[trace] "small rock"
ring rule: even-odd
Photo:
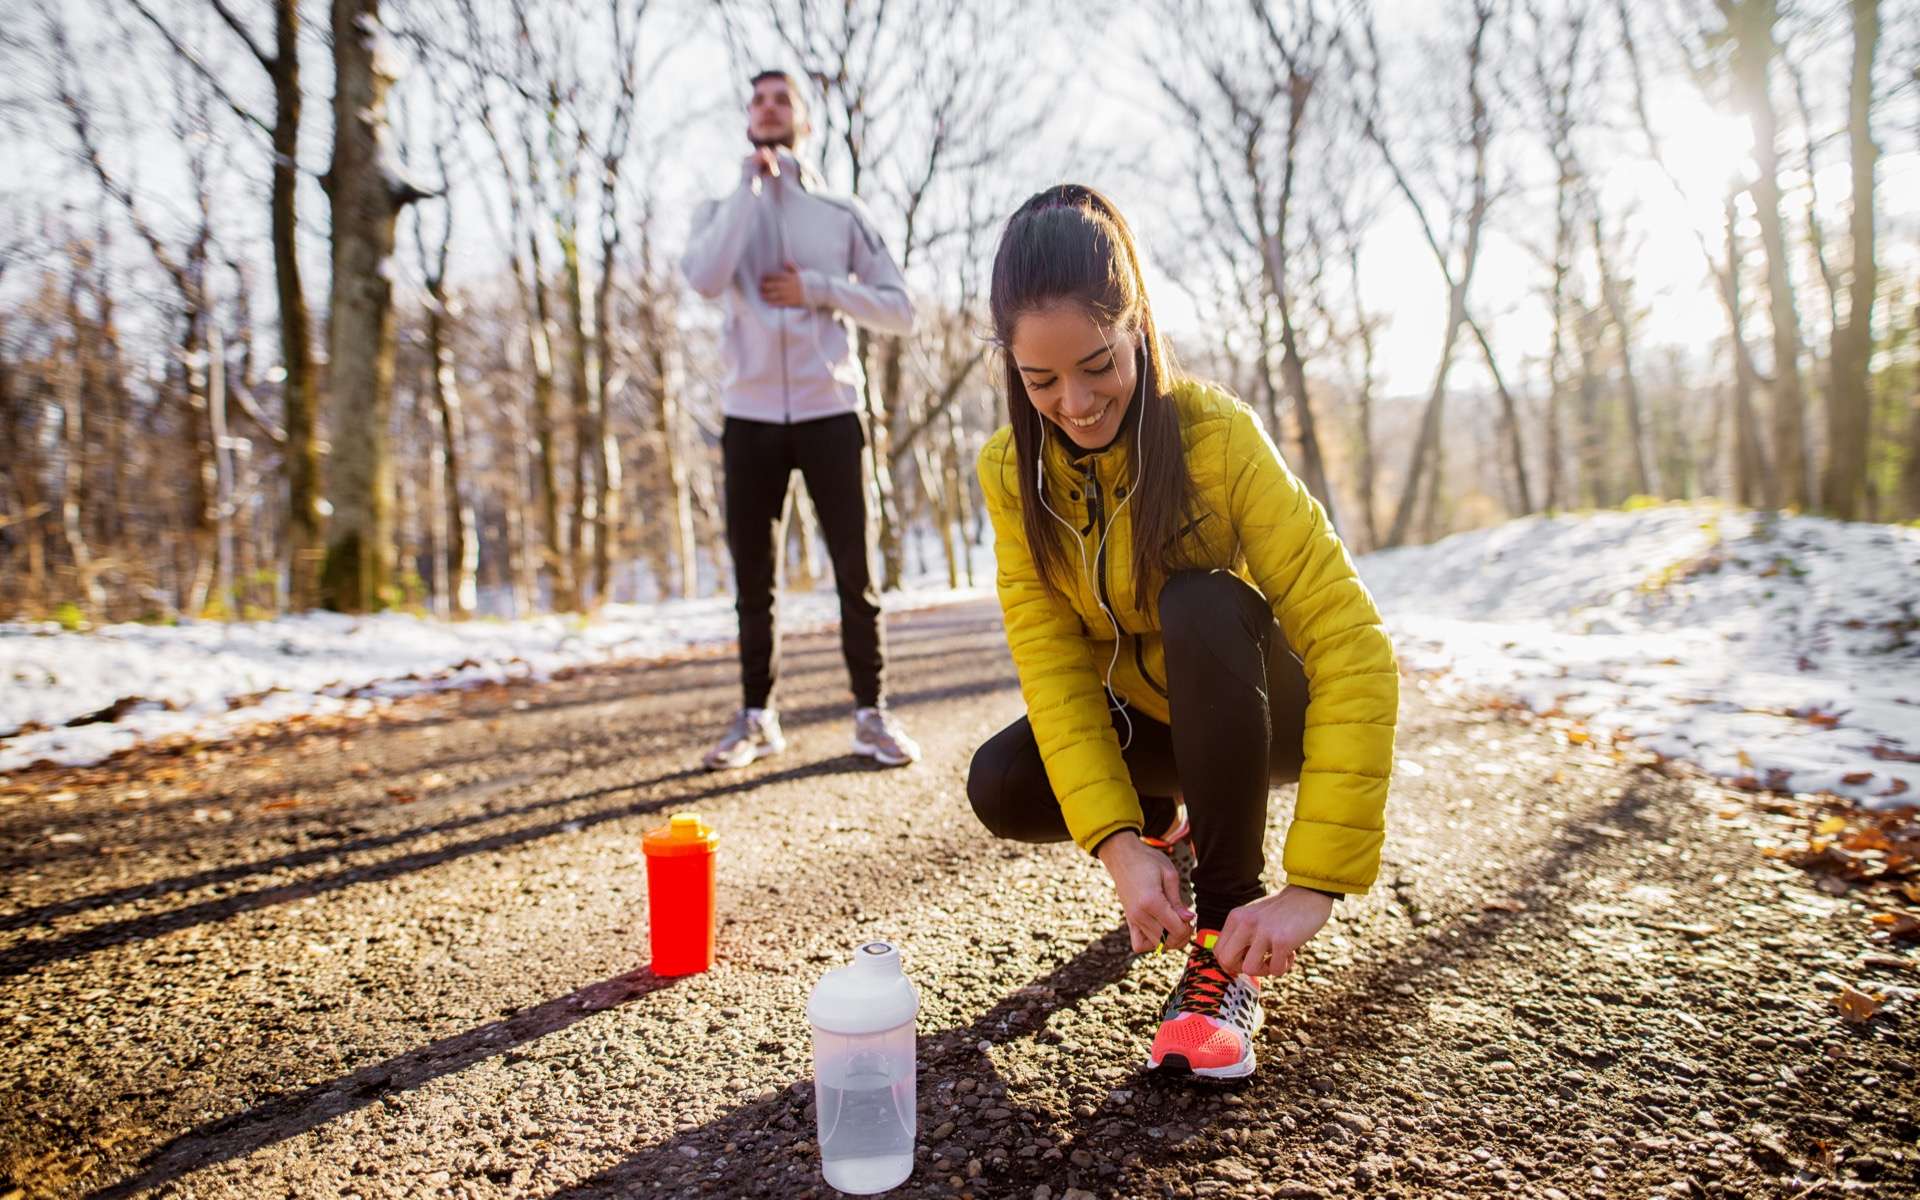
[[[689,1159],[694,1159],[700,1157],[700,1150],[695,1146],[683,1144],[675,1148],[677,1153]]]
[[[1361,1113],[1350,1111],[1341,1111],[1333,1113],[1333,1119],[1354,1133],[1359,1134],[1369,1134],[1374,1131],[1375,1125],[1372,1119]]]
[[[986,1120],[994,1122],[1004,1121],[1011,1117],[1011,1110],[1001,1107],[985,1109],[981,1116]]]
[[[1069,1157],[1071,1162],[1075,1167],[1085,1170],[1093,1167],[1095,1160],[1093,1155],[1085,1149],[1075,1149]]]
[[[1280,1183],[1271,1194],[1279,1200],[1325,1200],[1325,1193],[1320,1189],[1311,1185],[1295,1182]]]
[[[1032,1200],[1051,1200],[1052,1194],[1052,1188],[1047,1184],[1043,1183],[1036,1186],[1031,1194]]]
[[[956,1126],[953,1121],[944,1121],[931,1131],[930,1140],[936,1142],[944,1140],[954,1132]]]

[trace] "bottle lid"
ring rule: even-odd
[[[696,813],[674,813],[668,826],[647,831],[643,836],[643,853],[649,857],[667,857],[713,853],[719,834]]]
[[[898,949],[889,942],[874,939],[856,947],[851,962],[827,972],[812,991],[807,1010],[810,1023],[818,1030],[845,1035],[882,1033],[915,1022],[919,1002],[914,987],[904,974]]]

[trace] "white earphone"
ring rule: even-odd
[[[1110,704],[1125,722],[1126,730],[1121,741],[1121,750],[1129,748],[1134,729],[1125,699],[1117,696],[1112,687],[1112,677],[1118,661],[1122,634],[1115,615],[1101,597],[1100,581],[1094,577],[1094,567],[1103,552],[1107,537],[1123,510],[1138,490],[1144,467],[1145,335],[1143,331],[1138,342],[1142,361],[1137,373],[1135,404],[1138,413],[1134,451],[1136,466],[1135,482],[1108,517],[1100,532],[1092,562],[1088,560],[1083,538],[1077,529],[1052,509],[1045,496],[1044,470],[1045,428],[1048,420],[1035,409],[1035,416],[1039,423],[1040,436],[1036,454],[1036,496],[1047,513],[1068,530],[1080,554],[1082,565],[1097,606],[1108,619],[1114,635],[1113,652],[1105,675],[1104,686]],[[1111,358],[1112,348],[1102,328],[1101,335]]]

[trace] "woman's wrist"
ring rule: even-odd
[[[1133,848],[1129,843],[1140,844],[1140,836],[1138,831],[1130,828],[1121,828],[1101,839],[1093,848],[1092,853],[1103,865],[1111,865],[1110,856],[1116,853],[1124,853]]]

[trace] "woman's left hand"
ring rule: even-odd
[[[1334,899],[1321,893],[1303,888],[1291,886],[1230,911],[1213,952],[1222,967],[1229,972],[1256,976],[1284,974],[1292,965],[1295,952],[1322,928],[1331,915]]]

